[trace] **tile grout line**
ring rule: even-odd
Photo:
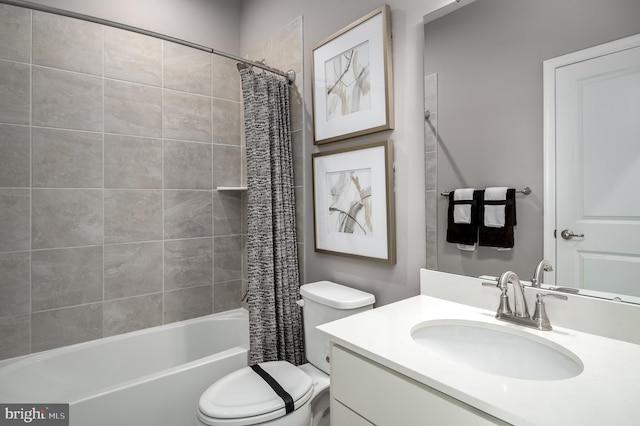
[[[32,280],[33,240],[33,154],[33,139],[32,135],[33,131],[33,47],[33,11],[29,10],[30,27],[29,58],[29,69],[30,73],[29,90],[30,90],[29,97],[29,269],[28,273],[29,287],[29,342],[28,347],[29,353],[33,353],[33,284]]]
[[[104,311],[106,291],[105,288],[105,244],[106,240],[105,231],[106,214],[105,199],[106,194],[105,187],[105,52],[105,35],[104,26],[101,26],[102,40],[102,53],[101,57],[102,73],[102,201],[103,215],[102,234],[103,238],[102,245],[102,273],[101,277],[102,289],[102,337],[105,337],[105,315]]]
[[[165,224],[165,154],[165,140],[164,123],[165,119],[164,102],[165,98],[164,63],[164,55],[165,41],[160,41],[160,68],[161,76],[160,80],[161,94],[160,106],[161,116],[160,128],[161,140],[161,195],[162,239],[162,287],[161,310],[161,324],[165,325],[166,303],[166,296],[165,292],[166,288],[165,279],[165,271],[166,267],[165,262],[166,257]]]

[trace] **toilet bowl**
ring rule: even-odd
[[[197,426],[237,426],[260,425],[295,426],[329,426],[329,340],[314,328],[318,325],[371,309],[375,300],[374,295],[327,281],[302,285],[300,289],[301,298],[300,305],[303,309],[305,344],[305,353],[309,363],[297,366],[285,361],[262,362],[256,367],[245,367],[233,372],[214,383],[203,393],[199,401],[196,422]]]

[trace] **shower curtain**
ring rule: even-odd
[[[301,311],[296,302],[299,298],[299,277],[295,220],[295,210],[289,103],[289,90],[288,83],[275,76],[265,73],[254,73],[252,69],[241,69],[247,160],[247,211],[248,233],[247,238],[250,341],[250,364],[276,360],[286,360],[297,366],[305,362]]]

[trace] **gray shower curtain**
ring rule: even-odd
[[[250,364],[276,360],[285,360],[297,365],[305,363],[301,311],[296,302],[299,298],[299,277],[295,220],[295,209],[289,102],[289,87],[287,82],[267,73],[254,73],[252,69],[241,69],[247,160],[247,211],[248,233],[247,238],[250,339]]]

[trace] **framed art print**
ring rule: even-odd
[[[384,5],[314,46],[312,53],[312,68],[314,131],[315,144],[321,144],[393,128],[394,124],[392,61],[391,46],[390,13],[389,5]]]
[[[315,241],[315,251],[320,252],[372,260],[395,264],[395,217],[394,210],[392,145],[390,140],[361,146],[313,154],[312,163],[313,177]]]

